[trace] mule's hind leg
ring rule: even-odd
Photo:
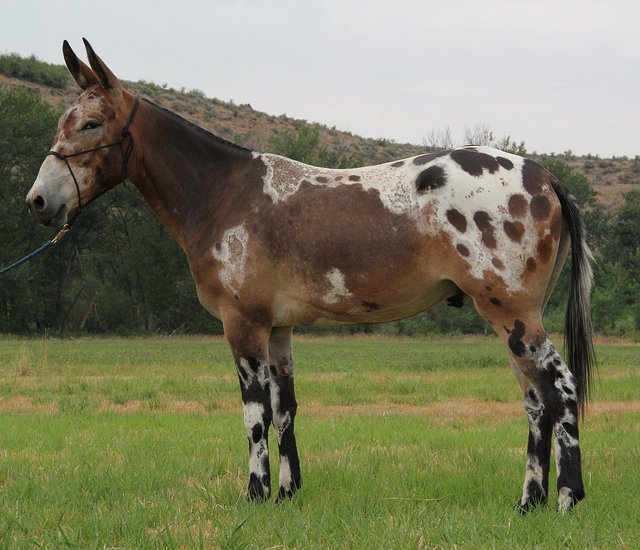
[[[557,471],[558,507],[559,511],[566,511],[585,496],[581,470],[581,457],[579,445],[577,382],[539,323],[526,323],[516,318],[511,326],[503,326],[502,333],[507,342],[512,363],[524,394],[525,409],[529,422],[529,437],[527,451],[527,465],[522,497],[519,506],[523,513],[547,499],[551,440],[554,435]]]
[[[269,343],[269,352],[271,380],[271,404],[274,426],[278,443],[280,459],[279,487],[278,500],[292,496],[301,486],[300,466],[294,430],[294,423],[297,407],[294,390],[293,365],[291,342],[292,327],[272,328]]]
[[[271,384],[268,357],[268,346],[270,327],[255,325],[244,318],[224,319],[225,333],[235,360],[242,394],[244,422],[249,446],[249,480],[247,496],[248,500],[265,499],[270,496],[270,476],[268,442],[268,431],[272,418],[271,400],[270,396]]]

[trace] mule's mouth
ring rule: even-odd
[[[66,204],[63,204],[56,214],[51,220],[49,226],[54,226],[59,227],[63,226],[66,222],[68,218],[69,213]]]
[[[46,211],[41,211],[39,212],[31,208],[29,209],[32,216],[41,224],[47,227],[60,227],[64,225],[68,219],[69,211],[67,205],[63,203],[53,216],[49,215]]]

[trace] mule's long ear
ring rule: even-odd
[[[106,90],[115,91],[121,91],[122,87],[118,79],[101,59],[97,55],[88,41],[84,37],[83,39],[87,53],[89,62],[102,87]]]
[[[63,55],[67,66],[71,74],[81,88],[84,90],[91,85],[98,82],[98,80],[91,68],[81,61],[73,51],[66,39],[63,43]]]

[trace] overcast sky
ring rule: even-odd
[[[591,153],[603,156],[640,154],[640,1],[544,0],[540,1],[320,0],[164,0],[77,2],[66,0],[3,0],[0,15],[0,51],[32,55],[49,62],[62,63],[61,44],[65,38],[84,59],[83,35],[117,75],[126,80],[144,79],[178,88],[198,88],[209,96],[252,105],[254,109],[277,115],[284,113],[365,136],[422,144],[430,131],[449,127],[456,140],[462,142],[465,127],[483,123],[499,136],[508,135],[518,141],[524,141],[529,151]]]

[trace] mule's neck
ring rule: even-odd
[[[173,113],[145,100],[140,103],[138,116],[132,130],[135,140],[130,179],[140,191],[158,218],[186,252],[192,234],[197,230],[201,232],[213,223],[224,220],[227,208],[248,192],[246,187],[252,185],[251,173],[255,162],[251,151],[222,140]]]

